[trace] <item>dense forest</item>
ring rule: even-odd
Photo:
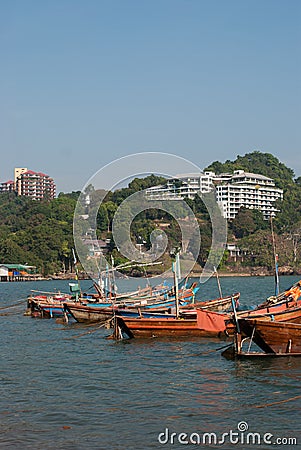
[[[59,193],[58,198],[48,201],[34,201],[27,197],[19,197],[12,193],[0,193],[0,263],[16,263],[34,265],[42,275],[69,272],[73,265],[72,251],[73,245],[73,214],[80,192]],[[279,265],[288,273],[301,273],[301,177],[295,179],[293,170],[287,167],[271,154],[256,151],[242,156],[237,156],[236,160],[223,163],[216,161],[206,168],[216,173],[231,172],[237,169],[243,169],[250,172],[263,174],[274,179],[276,185],[284,190],[284,200],[277,205],[281,211],[273,221],[276,248],[279,255]],[[221,270],[236,271],[255,271],[260,269],[273,270],[273,246],[270,222],[264,220],[260,211],[242,208],[235,219],[228,223],[228,243],[235,244],[241,251],[243,258],[231,258],[226,250],[220,266]],[[119,205],[131,194],[164,182],[163,178],[152,175],[143,179],[137,178],[131,181],[126,188],[107,193],[90,188],[91,203],[86,207],[88,217],[98,197],[106,195],[97,213],[97,237],[108,242],[108,259],[113,255],[116,265],[126,260],[118,251],[112,238],[112,220]],[[164,229],[169,241],[167,251],[163,262],[167,267],[170,262],[169,252],[181,242],[181,233],[179,225],[173,217],[162,210],[148,209],[137,216],[131,225],[131,237],[134,243],[143,246],[146,250],[151,246],[150,235],[154,229]],[[185,200],[198,219],[201,237],[201,249],[195,257],[201,268],[206,262],[211,244],[211,226],[208,213],[201,199],[197,197],[193,200]],[[86,231],[94,225],[84,218]],[[193,253],[193,235],[187,249]]]
[[[69,270],[72,259],[73,236],[72,232],[73,224],[73,216],[74,210],[79,193],[65,194],[60,194],[59,197],[50,201],[36,201],[24,196],[20,197],[13,193],[2,193],[0,196],[0,259],[1,263],[13,263],[26,264],[36,266],[39,272],[45,275],[59,271]]]

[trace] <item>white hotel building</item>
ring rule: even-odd
[[[194,198],[197,193],[207,193],[215,188],[216,190],[216,198],[224,217],[229,220],[234,219],[240,208],[245,207],[252,209],[258,209],[262,212],[265,219],[268,219],[279,211],[274,204],[277,199],[283,200],[283,190],[276,187],[272,179],[262,175],[244,172],[243,170],[237,170],[232,174],[226,173],[218,175],[212,172],[208,172],[193,174],[178,175],[176,178],[168,180],[166,185],[155,186],[147,189],[147,196],[149,200],[165,200],[163,199],[176,200],[182,199],[185,197]]]
[[[182,199],[185,197],[192,199],[194,198],[197,192],[205,193],[212,190],[212,175],[215,175],[211,172],[206,172],[204,173],[194,173],[182,175],[178,175],[173,179],[167,180],[166,184],[157,186],[151,187],[146,190],[147,196],[149,200],[172,200],[170,199],[177,200]]]

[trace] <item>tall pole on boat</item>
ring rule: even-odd
[[[112,271],[112,284],[114,300],[116,301],[116,293],[117,295],[116,288],[117,290],[116,283],[115,275],[114,260],[113,255],[111,255]]]
[[[222,296],[222,292],[220,282],[218,273],[216,268],[214,265],[214,269],[216,276],[218,287],[220,298],[224,297]]]
[[[241,353],[241,333],[238,319],[237,314],[235,300],[232,296],[231,303],[232,301],[233,317],[235,325],[235,342],[236,352],[237,354]]]
[[[81,297],[81,291],[79,279],[77,265],[77,261],[74,249],[72,247],[72,252],[74,261],[74,265],[75,269],[76,277],[77,282],[80,295]],[[77,293],[76,300],[77,301],[78,299],[78,295]]]
[[[176,314],[176,318],[180,317],[179,316],[179,300],[178,283],[178,279],[179,269],[177,266],[179,263],[179,256],[180,248],[176,248],[172,250],[170,254],[174,260],[172,263],[172,270],[174,277],[174,284],[175,300]]]
[[[177,274],[176,272],[177,278],[179,281],[181,278],[181,274],[180,259],[180,255],[179,251],[176,255],[176,266]]]
[[[280,289],[279,282],[278,263],[278,255],[276,252],[276,248],[274,232],[273,225],[273,216],[271,216],[271,229],[273,248],[274,259],[275,269],[275,294],[276,296],[279,295]]]
[[[107,301],[109,297],[111,301],[110,285],[110,281],[109,270],[108,262],[106,265],[106,274],[105,285],[106,295],[106,299]]]
[[[172,265],[172,269],[174,276],[174,282],[175,298],[176,316],[177,319],[179,316],[179,301],[178,290],[178,286],[177,271],[176,262],[173,262]]]

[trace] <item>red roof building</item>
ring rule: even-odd
[[[0,183],[0,192],[11,192],[15,191],[15,182],[12,180],[8,180],[10,181]]]
[[[56,187],[53,179],[47,175],[42,173],[35,172],[31,170],[27,170],[26,172],[21,173],[16,179],[16,184],[15,188],[18,195],[23,196],[28,196],[36,200],[40,200],[45,198],[54,199],[56,191]]]

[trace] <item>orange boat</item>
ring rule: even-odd
[[[193,319],[181,317],[181,318],[170,317],[162,318],[144,318],[143,316],[138,318],[127,318],[116,315],[114,334],[115,339],[122,338],[124,333],[130,338],[145,338],[166,337],[171,338],[204,337],[222,337],[226,338],[228,334],[226,331],[226,325],[225,321],[229,318],[228,314],[225,314],[197,309],[196,311],[197,317]]]

